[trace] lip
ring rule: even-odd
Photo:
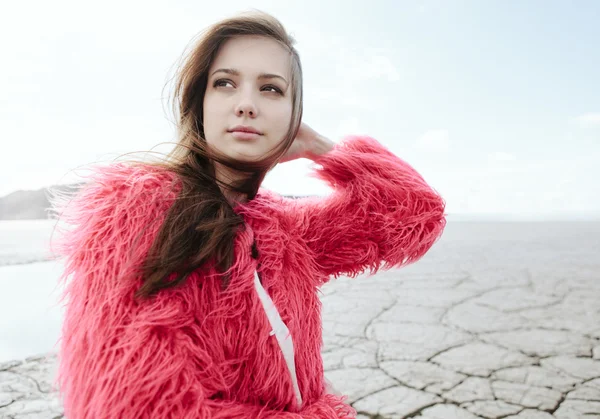
[[[229,132],[237,132],[254,133],[260,135],[262,134],[259,131],[252,127],[248,126],[243,126],[239,125],[241,126],[236,126],[232,128]]]
[[[254,140],[259,138],[260,134],[254,132],[234,131],[230,131],[230,134],[237,139],[242,140]]]

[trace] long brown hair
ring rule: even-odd
[[[181,187],[176,200],[170,208],[141,268],[143,283],[134,296],[138,298],[147,298],[161,289],[176,286],[184,282],[192,272],[210,262],[222,273],[222,289],[226,288],[230,280],[227,270],[232,266],[234,259],[234,238],[238,230],[243,227],[243,220],[234,210],[221,188],[243,194],[250,200],[254,198],[264,178],[291,145],[299,129],[302,117],[302,71],[299,55],[294,47],[295,41],[276,18],[266,13],[254,10],[230,17],[220,21],[203,31],[189,53],[184,54],[184,59],[176,75],[173,109],[177,122],[177,144],[164,160],[150,163],[177,174]],[[258,162],[242,162],[230,159],[208,148],[203,129],[203,99],[207,87],[209,67],[216,56],[222,44],[230,38],[245,35],[261,35],[277,41],[289,51],[291,67],[292,114],[288,131],[283,141],[264,159]],[[242,179],[232,184],[219,184],[215,176],[214,165],[216,161],[245,175]]]

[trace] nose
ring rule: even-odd
[[[237,116],[243,116],[245,115],[251,117],[256,117],[258,113],[258,110],[256,106],[255,102],[252,97],[252,93],[247,93],[245,94],[241,94],[239,101],[236,107],[235,112]]]
[[[256,108],[252,103],[249,102],[239,103],[236,109],[236,114],[239,116],[244,116],[244,114],[250,117],[255,117],[257,113]]]

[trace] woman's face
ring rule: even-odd
[[[292,112],[290,69],[290,57],[287,51],[274,40],[259,36],[240,36],[228,40],[223,44],[209,69],[207,87],[203,103],[204,134],[209,147],[218,151],[231,158],[242,161],[256,161],[261,159],[282,142],[289,128]],[[249,127],[259,134],[244,134],[233,131],[240,126]]]

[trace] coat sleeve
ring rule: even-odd
[[[429,186],[418,172],[371,137],[365,136],[347,136],[331,150],[315,159],[317,166],[314,173],[316,177],[326,182],[334,191],[326,198],[305,198],[295,201],[293,213],[299,214],[299,228],[318,269],[325,277],[342,275],[355,276],[368,268],[373,273],[381,269],[404,266],[420,259],[440,237],[446,224],[445,213],[445,201],[434,189]]]
[[[144,192],[169,180],[151,177],[133,169],[119,165],[102,169],[68,204],[63,197],[54,196],[51,203],[60,216],[61,233],[51,241],[51,251],[56,259],[64,259],[64,270],[61,278],[65,286],[62,298],[66,303],[59,353],[59,365],[56,381],[66,417],[83,419],[92,418],[136,419],[141,418],[279,418],[283,419],[322,418],[353,418],[353,410],[334,395],[326,395],[298,413],[271,411],[259,406],[211,398],[207,386],[206,371],[214,367],[209,357],[200,350],[186,329],[193,316],[184,315],[191,305],[182,299],[179,305],[160,297],[140,303],[134,301],[133,294],[141,282],[125,278],[134,271],[135,262],[144,257],[158,228],[168,200],[152,198],[156,195]],[[140,226],[141,220],[157,220],[149,226]]]

